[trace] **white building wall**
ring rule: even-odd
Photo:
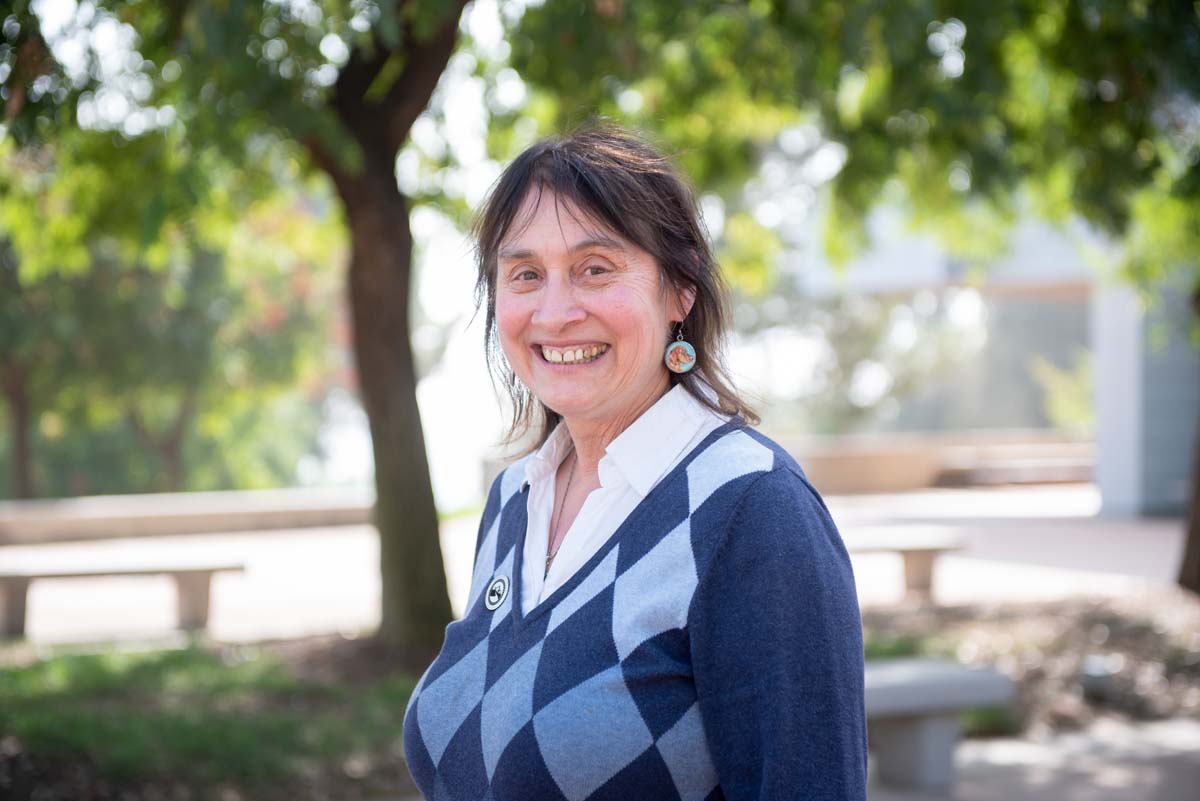
[[[1092,312],[1092,334],[1095,351],[1095,398],[1097,418],[1097,451],[1096,480],[1102,495],[1102,515],[1113,517],[1181,514],[1185,509],[1200,416],[1200,353],[1188,343],[1191,314],[1184,293],[1170,289],[1161,293],[1159,305],[1146,311],[1131,288],[1105,283],[1097,285]]]

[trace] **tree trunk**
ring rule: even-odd
[[[179,410],[169,428],[160,434],[151,431],[144,421],[136,404],[131,404],[126,413],[126,419],[135,435],[145,449],[154,453],[161,462],[163,472],[154,480],[153,490],[159,492],[182,492],[186,483],[186,470],[183,460],[183,443],[187,428],[196,413],[196,394],[189,390],[184,393]]]
[[[1200,595],[1200,424],[1198,424],[1193,447],[1193,459],[1190,480],[1190,488],[1186,524],[1185,545],[1183,558],[1177,580],[1178,584],[1196,594]],[[1200,327],[1200,281],[1193,287],[1190,299],[1193,313],[1193,324]]]
[[[339,192],[345,205],[352,241],[349,290],[353,319],[354,343],[361,397],[371,426],[377,495],[374,516],[379,533],[382,592],[380,637],[388,643],[424,650],[436,650],[452,617],[438,533],[438,523],[416,394],[416,373],[409,337],[409,305],[412,240],[406,198],[398,191],[390,158],[381,163],[370,158],[363,174],[339,181]]]
[[[460,15],[467,0],[454,0],[446,9],[440,25],[426,38],[417,36],[411,19],[403,25],[404,53],[391,51],[381,39],[371,48],[356,49],[339,74],[330,105],[359,147],[360,168],[354,169],[328,149],[328,143],[313,135],[306,143],[316,163],[329,174],[344,205],[351,238],[351,259],[348,288],[353,319],[354,346],[360,392],[372,435],[377,495],[374,516],[379,535],[382,591],[379,640],[423,658],[441,647],[445,627],[452,618],[438,533],[438,524],[416,394],[416,372],[409,336],[409,307],[412,242],[407,201],[396,184],[395,160],[416,119],[424,111],[454,49]],[[390,61],[401,54],[404,65],[379,97],[376,84]]]
[[[32,460],[32,412],[28,389],[27,374],[23,366],[18,361],[12,361],[5,365],[2,378],[4,396],[8,404],[10,416],[10,430],[14,444],[11,463],[12,497],[19,499],[31,499],[37,497]]]
[[[1200,426],[1198,426],[1195,444],[1193,448],[1193,464],[1191,472],[1190,495],[1186,520],[1186,536],[1184,554],[1177,581],[1179,585],[1200,596]]]
[[[197,403],[194,390],[184,390],[177,415],[170,428],[163,438],[160,450],[163,459],[168,492],[179,492],[185,489],[187,472],[184,462],[184,441],[190,424],[195,415]]]

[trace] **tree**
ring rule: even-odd
[[[264,153],[255,172],[207,164],[204,176],[188,176],[193,166],[168,137],[113,138],[106,132],[71,130],[54,137],[0,142],[0,237],[4,244],[0,285],[0,363],[13,450],[9,457],[16,498],[89,492],[137,492],[226,487],[231,479],[246,487],[292,479],[295,465],[278,466],[267,459],[292,447],[317,419],[294,412],[287,433],[265,431],[272,408],[289,406],[283,395],[320,368],[331,270],[312,269],[342,250],[337,223],[321,206],[317,187],[306,186],[288,161]],[[128,188],[153,182],[192,190],[159,225],[153,196],[130,194]],[[209,440],[234,421],[243,429],[220,449],[208,447]],[[224,197],[239,197],[234,209]]]
[[[337,192],[350,238],[348,283],[360,388],[374,443],[377,499],[374,518],[381,537],[382,637],[420,651],[436,648],[451,614],[438,539],[437,520],[416,399],[414,361],[408,335],[412,237],[407,218],[413,200],[400,193],[395,176],[395,159],[417,117],[424,111],[455,46],[459,17],[466,2],[323,2],[311,4],[163,4],[147,0],[97,2],[94,16],[77,18],[45,38],[37,17],[21,2],[3,24],[5,41],[0,61],[9,65],[0,93],[8,108],[8,134],[21,142],[49,138],[83,127],[109,127],[131,142],[172,140],[188,154],[189,176],[201,182],[214,163],[235,163],[253,171],[257,149],[278,148],[327,174]],[[125,67],[105,75],[105,60],[83,44],[84,58],[72,66],[55,43],[103,27],[130,39]],[[156,232],[164,223],[178,189],[154,184],[145,187],[151,209],[147,227]]]
[[[916,223],[936,229],[959,257],[978,269],[1005,225],[1026,205],[1054,222],[1077,215],[1122,241],[1124,275],[1151,301],[1155,287],[1176,283],[1190,293],[1200,319],[1200,10],[1189,0],[1004,0],[995,3],[927,0],[891,3],[849,3],[827,0],[675,3],[599,1],[587,5],[552,3],[528,10],[510,32],[514,67],[535,89],[537,117],[545,127],[559,127],[589,108],[656,131],[704,187],[724,191],[737,185],[786,120],[804,119],[846,150],[846,162],[829,187],[826,243],[832,255],[843,255],[861,241],[866,211],[894,187]],[[1200,444],[1198,439],[1190,503],[1188,544],[1178,583],[1200,594]]]

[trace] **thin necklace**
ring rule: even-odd
[[[550,542],[552,543],[557,533],[559,524],[569,491],[575,468],[577,464],[577,458],[573,458],[572,466],[569,472],[565,488],[557,514],[552,522],[550,533]],[[561,547],[562,541],[560,540],[553,552],[548,553],[545,564],[544,577],[548,575],[549,568],[552,561]],[[575,457],[575,452],[572,450],[572,456]]]

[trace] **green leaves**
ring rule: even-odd
[[[560,129],[594,111],[652,129],[674,146],[699,185],[733,200],[767,144],[789,121],[818,119],[825,137],[845,145],[849,159],[832,184],[833,227],[853,229],[892,178],[901,183],[915,222],[941,230],[961,255],[980,260],[1002,241],[1017,192],[1029,196],[1035,209],[1059,221],[1074,213],[1117,236],[1144,236],[1157,226],[1148,209],[1165,207],[1183,234],[1160,231],[1173,254],[1200,252],[1200,240],[1180,241],[1191,232],[1190,215],[1166,200],[1200,203],[1200,12],[1191,0],[1102,4],[1075,0],[952,3],[930,0],[878,4],[812,1],[781,3],[722,3],[548,4],[526,10],[511,38],[513,63],[523,78],[555,99],[556,110],[549,125],[544,111],[536,111],[539,131]],[[1164,277],[1170,270],[1165,261],[1152,268],[1152,248],[1139,246],[1136,273]],[[831,247],[846,248],[855,236],[831,236]],[[637,102],[620,102],[632,90]]]

